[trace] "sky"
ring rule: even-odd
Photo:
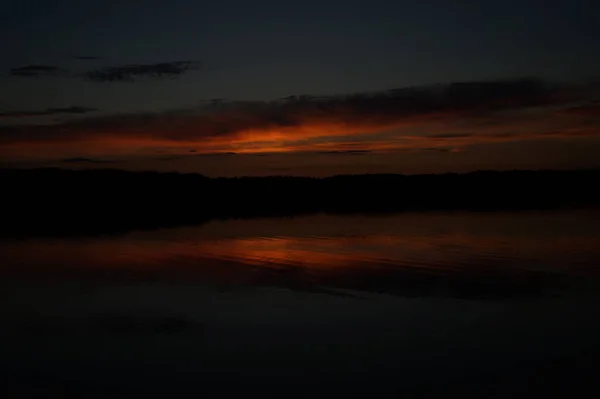
[[[600,8],[592,1],[466,1],[458,3],[441,0],[401,1],[305,1],[301,2],[224,0],[217,2],[193,2],[185,0],[115,0],[89,1],[7,0],[0,11],[0,163],[5,166],[56,166],[78,168],[112,167],[125,169],[197,172],[212,176],[257,175],[327,175],[345,173],[433,173],[488,169],[600,167],[600,53],[596,50],[600,36]]]

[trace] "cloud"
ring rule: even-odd
[[[37,77],[52,76],[56,76],[66,71],[56,66],[48,65],[33,64],[19,67],[15,67],[10,69],[9,74],[13,76],[24,77]]]
[[[432,134],[427,136],[427,137],[437,139],[445,139],[464,138],[471,137],[474,135],[470,133],[441,133],[439,134]]]
[[[267,102],[227,101],[212,102],[193,109],[168,110],[163,112],[102,115],[79,118],[52,125],[0,126],[0,148],[38,144],[61,146],[85,145],[87,150],[110,153],[114,151],[153,154],[159,149],[189,155],[190,147],[198,152],[197,157],[209,153],[248,153],[298,151],[352,153],[357,151],[435,148],[462,148],[470,145],[520,140],[552,139],[574,137],[590,137],[599,134],[598,123],[556,113],[556,107],[568,108],[586,99],[586,87],[568,87],[532,79],[517,79],[504,81],[462,82],[433,86],[390,90],[381,92],[316,97],[301,95]],[[125,70],[123,74],[151,74],[153,69]],[[112,72],[101,79],[109,79]]]
[[[93,108],[78,106],[70,106],[72,107],[56,108],[48,108],[49,113],[50,112],[57,113],[66,113],[81,114],[85,113],[99,111],[95,108]]]
[[[586,116],[596,117],[600,117],[600,103],[595,102],[593,103],[564,108],[559,110],[558,113],[563,115]]]
[[[208,153],[186,154],[175,154],[163,156],[154,159],[161,161],[170,161],[184,159],[204,158],[209,157],[207,158],[222,157],[227,157],[237,155],[237,153],[233,152],[216,152],[212,153]]]
[[[419,148],[415,150],[417,151],[430,152],[452,153],[462,152],[464,150],[457,148],[446,148],[442,147],[436,148],[438,147],[434,147],[430,148]]]
[[[115,65],[92,69],[83,72],[69,71],[67,69],[52,65],[34,64],[11,68],[9,71],[9,75],[28,78],[51,77],[57,76],[75,78],[80,78],[94,82],[115,82],[134,81],[141,78],[158,78],[177,77],[191,70],[199,69],[199,63],[188,60],[186,61],[175,61],[144,64],[137,64]],[[74,58],[80,60],[98,60],[102,57],[90,56],[75,56]]]
[[[83,164],[87,163],[94,164],[101,164],[114,163],[114,161],[110,161],[106,160],[96,159],[81,157],[77,157],[73,158],[68,158],[60,160],[59,162],[64,163],[79,163]]]
[[[361,155],[366,154],[372,152],[371,150],[333,150],[331,151],[316,151],[315,153],[319,154],[338,155]]]
[[[235,152],[215,152],[213,153],[202,153],[193,155],[193,156],[198,157],[213,157],[218,156],[216,157],[229,156],[233,156],[238,154]]]
[[[86,72],[82,75],[84,78],[94,82],[108,82],[131,81],[141,77],[151,77],[155,78],[170,77],[175,77],[181,75],[186,72],[191,68],[197,65],[191,61],[177,61],[173,62],[164,62],[148,64],[135,64],[112,66],[95,69]]]
[[[102,58],[103,57],[94,56],[78,55],[73,57],[74,59],[83,60],[98,60]]]
[[[48,108],[44,110],[36,111],[6,111],[0,112],[0,119],[17,118],[21,118],[43,116],[48,116],[66,114],[83,114],[98,111],[97,109],[93,108],[86,107],[80,106],[69,106],[71,107],[55,108]]]

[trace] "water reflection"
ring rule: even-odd
[[[101,387],[111,399],[119,390],[127,397],[199,396],[214,391],[228,397],[245,395],[252,390],[271,393],[273,397],[465,397],[549,397],[565,385],[570,398],[577,387],[597,388],[600,323],[597,294],[600,274],[600,214],[572,211],[511,214],[426,213],[378,217],[336,217],[332,216],[216,222],[197,227],[131,233],[118,237],[16,241],[0,243],[0,316],[4,327],[0,332],[0,373],[20,391],[24,387],[39,387],[43,381],[65,388],[80,387],[82,397],[93,397]],[[534,395],[515,395],[530,390],[532,380],[540,381]],[[43,397],[51,397],[42,385]]]
[[[183,280],[218,286],[222,291],[241,290],[259,286],[283,287],[293,290],[359,297],[373,292],[405,296],[426,296],[486,299],[535,297],[593,290],[593,283],[599,274],[600,250],[597,246],[600,235],[599,213],[591,211],[564,211],[559,212],[499,213],[492,214],[450,213],[406,214],[381,217],[344,217],[323,215],[298,218],[214,222],[195,228],[183,228],[131,233],[123,236],[76,239],[31,240],[0,244],[0,253],[3,259],[2,273],[5,278],[121,280]]]

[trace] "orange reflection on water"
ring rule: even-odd
[[[356,262],[351,253],[321,250],[314,240],[306,240],[290,237],[278,237],[274,238],[235,239],[224,241],[202,242],[195,247],[202,256],[220,259],[233,260],[254,265],[292,265],[304,267],[343,267]]]
[[[289,269],[302,270],[311,273],[338,275],[357,270],[369,271],[410,270],[448,274],[478,272],[495,269],[514,270],[538,270],[562,273],[599,274],[594,264],[600,264],[600,250],[596,247],[600,234],[597,214],[577,214],[572,212],[563,214],[408,214],[383,217],[366,217],[314,216],[290,219],[249,220],[214,222],[202,226],[133,233],[121,236],[71,239],[44,239],[5,243],[0,243],[1,273],[24,273],[30,276],[94,272],[109,275],[132,273],[137,276],[174,275],[193,277],[225,278],[252,273],[257,270]]]

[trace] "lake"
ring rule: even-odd
[[[599,389],[595,381],[600,351],[600,290],[600,212],[592,209],[509,213],[430,212],[372,216],[315,215],[290,218],[213,221],[199,226],[135,232],[111,236],[7,240],[0,242],[1,314],[3,328],[0,350],[3,389],[18,394],[69,394],[90,397],[161,397],[168,395],[238,396],[258,392],[264,397],[374,397],[394,394],[412,397],[459,395],[466,397],[530,397],[553,394],[569,396],[581,389]]]

